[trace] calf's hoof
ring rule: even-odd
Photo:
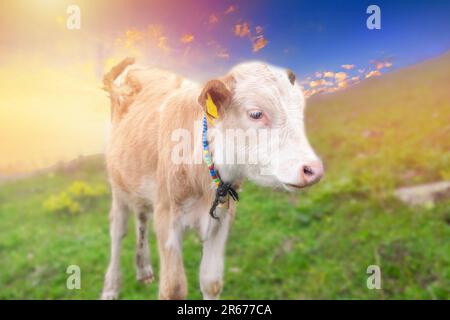
[[[150,284],[154,281],[154,277],[152,267],[149,265],[139,270],[137,270],[137,273],[136,277],[137,281],[141,283],[146,285]]]
[[[100,298],[102,300],[117,300],[119,295],[118,292],[109,290],[105,290],[107,291],[103,291]]]

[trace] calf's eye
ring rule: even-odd
[[[254,111],[249,111],[248,116],[249,114],[249,117],[255,120],[260,120],[263,116],[263,112],[258,110],[252,110]]]

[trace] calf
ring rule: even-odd
[[[163,70],[133,67],[133,59],[126,59],[110,71],[104,78],[105,89],[111,94],[112,124],[106,159],[112,194],[110,217],[111,254],[102,294],[102,299],[114,299],[118,297],[120,277],[119,267],[121,240],[126,233],[128,212],[134,212],[136,219],[136,266],[137,280],[148,284],[154,278],[147,239],[149,218],[153,218],[160,258],[159,299],[184,299],[188,293],[182,255],[183,232],[189,228],[196,229],[204,245],[200,269],[200,286],[204,299],[217,299],[222,291],[225,244],[235,212],[235,202],[241,182],[246,178],[260,185],[283,188],[291,192],[317,182],[323,174],[323,165],[310,146],[304,131],[303,117],[304,97],[293,72],[258,62],[243,63],[235,67],[226,75],[201,85]],[[264,133],[266,138],[258,140],[251,136],[251,132]],[[241,140],[241,144],[234,145],[236,140]],[[246,139],[240,139],[243,133]]]

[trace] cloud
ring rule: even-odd
[[[308,90],[304,90],[304,94],[306,98],[308,98],[317,93],[318,90],[314,89],[306,89]]]
[[[168,37],[164,34],[162,26],[158,25],[149,25],[147,30],[128,29],[124,32],[123,36],[119,36],[115,41],[116,48],[120,49],[124,49],[129,54],[136,57],[140,57],[144,56],[144,52],[151,50],[157,49],[156,51],[166,54],[171,51],[168,44]]]
[[[149,45],[156,44],[157,49],[158,48],[165,53],[170,53],[171,49],[168,45],[168,37],[164,34],[163,29],[163,27],[159,25],[150,25],[149,27],[148,25],[148,30],[144,41],[146,46]]]
[[[365,75],[365,77],[366,79],[374,76],[380,76],[381,74],[382,73],[378,70],[373,70],[371,71]]]
[[[320,81],[318,80],[314,80],[316,81],[311,81],[309,84],[310,87],[312,88],[316,87],[320,85]]]
[[[234,34],[239,37],[244,38],[242,37],[250,36],[250,30],[247,23],[243,22],[245,23],[240,24],[236,24],[234,27]]]
[[[376,68],[379,70],[383,68],[388,68],[392,66],[392,63],[388,62],[380,62],[376,64]]]
[[[373,67],[364,67],[356,69],[356,64],[343,64],[339,67],[347,71],[318,71],[300,81],[300,84],[303,85],[305,97],[310,97],[317,94],[324,93],[329,93],[336,92],[361,82],[364,78],[365,79],[382,75],[381,69],[393,67],[393,63],[387,59],[383,60],[371,60],[370,63]]]
[[[141,43],[145,37],[145,33],[141,31],[134,29],[130,29],[125,31],[125,33],[123,37],[119,37],[115,39],[116,44],[127,49],[133,49]]]
[[[323,93],[330,93],[338,91],[346,88],[360,80],[359,79],[359,76],[357,77],[350,78],[346,72],[320,71],[322,72],[315,72],[314,75],[315,79],[311,81],[311,77],[306,78],[300,82],[304,87],[310,87],[304,91],[305,97],[311,97],[311,96]]]
[[[314,95],[324,93],[332,93],[340,90],[346,87],[347,86],[347,82],[342,82],[344,83],[339,86],[334,86],[332,87],[326,86],[318,88],[312,88],[305,90],[303,89],[304,94],[306,98],[308,98]]]
[[[354,68],[356,66],[353,64],[345,64],[341,65],[342,68],[348,70],[350,70]]]
[[[168,36],[164,27],[160,25],[150,25],[142,29],[130,29],[123,32],[116,40],[113,50],[107,56],[111,58],[118,58],[129,55],[137,58],[142,61],[157,61],[158,65],[165,68],[170,68],[183,70],[189,66],[193,59],[201,59],[204,61],[209,58],[212,62],[216,57],[215,51],[208,51],[203,48],[196,48],[189,45],[198,39],[193,34],[189,33],[175,35],[173,39]],[[218,50],[220,57],[225,57],[227,52],[224,50]],[[102,60],[106,60],[105,56]]]
[[[170,50],[170,49],[167,44],[168,38],[164,36],[160,36],[158,40],[158,48],[166,52],[169,52]]]
[[[158,38],[161,36],[163,36],[163,27],[160,25],[152,25],[154,24],[148,26],[148,28],[147,33],[149,37],[153,39]]]
[[[374,60],[370,63],[373,64],[377,70],[380,70],[384,68],[389,68],[393,66],[393,63],[389,61],[382,61]]]
[[[338,88],[342,89],[347,87],[348,85],[348,81],[344,80],[339,82],[338,83]]]
[[[337,72],[336,74],[335,72],[335,77],[336,81],[341,82],[347,79],[348,76],[347,75],[345,72]]]
[[[329,92],[333,92],[333,88],[322,87],[320,88],[313,88],[305,90],[304,93],[305,97],[308,98],[312,96],[317,94]]]
[[[236,9],[237,9],[235,5],[230,5],[226,10],[224,13],[226,15],[227,15],[236,11]]]
[[[337,87],[334,87],[327,89],[326,92],[329,93],[335,92],[339,90],[339,88]]]
[[[219,21],[218,17],[214,14],[211,14],[208,19],[208,21],[210,24],[214,24],[218,22]]]
[[[258,36],[252,40],[253,46],[253,52],[257,52],[259,51],[266,46],[268,42],[264,37],[265,36],[261,35],[259,36]]]
[[[190,34],[186,34],[181,37],[180,41],[185,44],[190,43],[194,40],[194,35]]]
[[[321,79],[317,80],[314,80],[310,82],[309,81],[309,86],[312,88],[320,86],[329,86],[333,85],[333,83],[325,80],[326,79]]]
[[[255,53],[259,51],[263,48],[268,44],[268,41],[263,34],[263,27],[261,26],[256,26],[255,29],[255,36],[252,35],[252,32],[247,22],[242,22],[244,23],[239,23],[234,26],[233,32],[235,36],[242,38],[248,38],[250,41],[252,45],[252,51]]]

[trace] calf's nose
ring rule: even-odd
[[[322,177],[324,172],[323,165],[321,161],[313,161],[315,162],[311,162],[307,163],[301,167],[301,176],[306,185],[310,185],[315,183],[319,181]]]

